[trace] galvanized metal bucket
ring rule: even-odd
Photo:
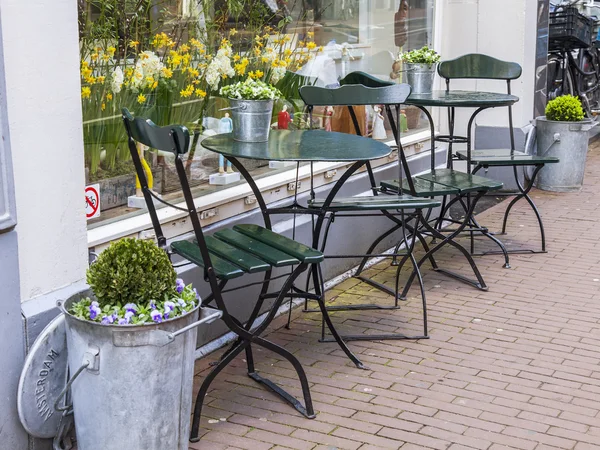
[[[67,312],[73,303],[83,296],[78,296],[58,305],[66,318],[68,357],[71,378],[59,400],[70,389],[73,406],[78,450],[188,450],[197,329],[198,325],[211,322],[219,318],[222,312],[207,308],[201,308],[201,319],[197,321],[199,306],[185,316],[158,324],[123,326],[104,325],[78,319]]]
[[[436,64],[426,64],[404,63],[404,75],[405,73],[404,81],[412,87],[412,94],[430,94],[433,90],[433,85],[436,69]]]
[[[247,142],[265,142],[268,140],[271,124],[273,105],[273,100],[240,100],[230,99],[230,110],[232,111],[233,129],[233,138],[238,141]]]
[[[589,131],[597,124],[589,120],[578,122],[567,122],[551,121],[539,116],[536,120],[537,146],[537,154],[541,156],[550,156],[559,158],[559,163],[546,165],[540,172],[537,179],[537,187],[543,190],[558,192],[572,192],[581,190],[583,182],[589,139]]]

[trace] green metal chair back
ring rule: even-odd
[[[188,151],[190,140],[190,134],[186,126],[176,125],[160,127],[153,123],[150,119],[138,118],[134,118],[127,108],[123,108],[122,113],[126,129],[130,138],[151,148],[163,151],[168,151],[180,156]]]
[[[397,84],[380,87],[370,87],[360,84],[348,84],[334,89],[312,86],[305,86],[300,89],[300,95],[303,100],[309,107],[320,106],[341,106],[364,105],[391,105],[404,103],[410,94],[411,90],[410,86],[406,84]]]
[[[522,73],[522,69],[519,63],[503,61],[484,54],[468,54],[455,59],[441,62],[438,66],[438,74],[447,81],[453,79],[483,79],[506,80],[514,80],[519,78]]]
[[[352,72],[339,82],[343,84],[338,88],[326,88],[310,86],[306,86],[300,89],[301,96],[311,112],[314,106],[344,106],[348,107],[354,126],[357,135],[361,135],[360,126],[352,106],[367,105],[383,105],[386,110],[398,150],[400,163],[399,168],[400,185],[405,175],[412,195],[415,193],[413,182],[400,139],[399,125],[400,121],[400,106],[405,103],[411,92],[411,87],[407,84],[390,83],[371,76],[363,72]],[[375,181],[370,164],[366,164],[373,187]]]
[[[450,89],[450,81],[453,79],[478,79],[505,80],[507,84],[507,93],[511,95],[511,81],[519,78],[522,73],[522,69],[519,63],[503,61],[484,54],[468,54],[455,59],[441,62],[438,66],[438,74],[445,79],[447,91]],[[508,106],[510,138],[511,144],[511,150],[515,150],[515,141],[513,119],[512,106]]]
[[[166,240],[154,204],[154,199],[180,210],[188,212],[201,253],[205,269],[211,268],[212,264],[205,239],[198,216],[185,170],[181,157],[189,149],[190,135],[186,126],[174,125],[159,127],[150,120],[142,118],[134,118],[127,108],[123,108],[122,113],[124,124],[127,132],[129,149],[146,203],[156,236],[158,245],[166,250]],[[172,152],[175,156],[175,165],[180,181],[187,208],[182,209],[159,198],[149,188],[146,175],[138,151],[136,141],[156,150]]]
[[[350,73],[340,80],[340,85],[355,85],[359,84],[368,87],[372,88],[376,88],[390,86],[395,85],[396,83],[379,79],[367,73],[360,71],[356,71]]]

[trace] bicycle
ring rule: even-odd
[[[583,15],[580,11],[590,11],[597,7],[591,2],[582,3],[582,0],[575,0],[551,4],[555,8],[550,17],[551,21],[549,43],[550,48],[547,67],[547,99],[551,100],[561,95],[570,94],[580,98],[586,115],[591,119],[600,109],[600,50],[593,34],[594,20]]]

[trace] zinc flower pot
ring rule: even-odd
[[[413,94],[430,94],[433,90],[433,84],[436,71],[436,64],[418,63],[404,63],[405,82],[411,86]]]
[[[537,179],[537,187],[543,190],[558,192],[575,192],[580,190],[583,184],[584,174],[589,141],[589,131],[597,124],[588,119],[575,122],[551,121],[544,116],[536,118],[537,148],[538,155],[556,157],[561,161],[556,164],[550,164],[544,167],[540,172]]]
[[[80,319],[70,313],[73,303],[91,295],[91,291],[71,298],[58,305],[65,317],[69,368],[71,378],[62,395],[70,389],[75,422],[78,450],[188,450],[197,327],[215,320],[222,315],[220,311],[197,306],[185,315],[157,323],[137,325],[109,325]]]
[[[271,123],[274,100],[246,100],[230,99],[230,108],[232,113],[233,129],[233,139],[242,142],[264,142],[268,141]]]

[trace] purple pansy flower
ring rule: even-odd
[[[180,299],[177,299],[178,304],[182,307],[185,307],[186,306],[186,302],[182,298],[178,298]]]
[[[111,324],[115,321],[114,320],[113,316],[104,316],[101,321],[101,323],[106,325],[107,324]]]
[[[153,300],[150,303],[150,305],[151,309],[155,310],[156,309],[156,305]]]
[[[125,305],[124,308],[127,312],[137,313],[137,305],[133,303],[129,303]]]
[[[135,314],[135,313],[129,310],[124,314],[124,318],[128,321],[126,322],[129,323],[129,321]]]
[[[185,287],[185,284],[183,280],[179,278],[177,278],[176,281],[176,289],[178,293],[184,292],[183,291]]]
[[[175,308],[175,303],[171,301],[166,301],[164,304],[165,308],[165,312],[169,312],[174,310]]]
[[[101,310],[97,301],[93,301],[90,306],[89,308],[90,314],[90,319],[93,320],[101,313]]]
[[[163,322],[162,321],[162,314],[157,310],[153,310],[150,315],[151,315],[152,320],[157,323]]]
[[[197,300],[201,300],[201,298],[196,288],[193,288],[193,291],[195,295]]]
[[[129,324],[129,319],[125,318],[121,318],[120,320],[119,318],[118,324],[120,325],[124,325]]]

